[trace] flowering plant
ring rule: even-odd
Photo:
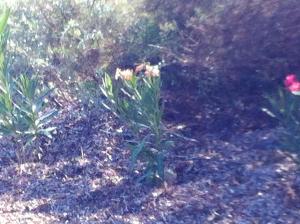
[[[299,102],[300,88],[300,83],[297,78],[296,74],[288,74],[285,79],[284,82],[285,89],[279,89],[277,94],[271,97],[267,97],[270,104],[268,109],[263,107],[263,110],[271,116],[277,119],[282,127],[283,127],[283,131],[281,132],[280,141],[281,145],[286,149],[299,153],[300,137],[300,106]]]
[[[164,179],[164,160],[166,148],[170,145],[170,141],[165,138],[166,134],[163,127],[162,122],[163,109],[160,103],[160,90],[161,86],[159,65],[153,66],[149,64],[141,64],[134,69],[136,70],[127,69],[125,70],[117,69],[114,81],[109,75],[105,75],[101,89],[108,101],[108,105],[104,103],[104,106],[113,112],[124,121],[128,123],[131,127],[135,137],[133,141],[130,141],[132,149],[131,158],[131,166],[134,167],[138,160],[146,162],[146,166],[144,170],[144,174],[139,179],[151,181]]]

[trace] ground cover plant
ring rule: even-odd
[[[202,223],[206,224],[249,223],[292,224],[300,221],[299,131],[299,81],[300,35],[299,31],[300,13],[299,0],[184,0],[50,0],[2,0],[0,4],[0,182],[0,223],[114,223],[127,224]]]

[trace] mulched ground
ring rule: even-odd
[[[3,138],[0,143],[0,223],[116,223],[121,224],[156,223],[190,223],[236,223],[241,224],[264,223],[285,224],[300,223],[300,176],[296,165],[291,158],[277,147],[276,140],[277,129],[260,129],[232,135],[221,141],[219,136],[213,133],[194,136],[197,142],[186,139],[175,139],[176,147],[169,155],[167,165],[176,173],[162,187],[148,187],[136,183],[133,177],[139,175],[130,173],[128,161],[129,151],[124,144],[124,135],[121,125],[116,123],[109,113],[101,111],[92,111],[87,114],[79,108],[71,108],[63,111],[56,123],[58,130],[53,142],[45,140],[41,146],[44,150],[42,160],[24,164],[24,171],[20,174],[18,165],[14,161],[13,146]]]

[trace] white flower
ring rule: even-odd
[[[145,74],[147,77],[159,77],[160,75],[160,71],[158,66],[157,65],[153,66],[149,65],[146,65],[146,69]]]
[[[126,80],[128,81],[132,79],[133,75],[133,70],[130,69],[122,70],[118,68],[117,68],[115,76],[115,79],[117,79],[121,78],[122,80]]]

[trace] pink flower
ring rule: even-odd
[[[288,88],[295,83],[299,82],[297,80],[297,78],[295,74],[288,74],[285,79],[284,83],[287,88]]]
[[[300,82],[296,81],[297,82],[293,82],[292,84],[287,87],[291,92],[296,92],[300,91]]]

